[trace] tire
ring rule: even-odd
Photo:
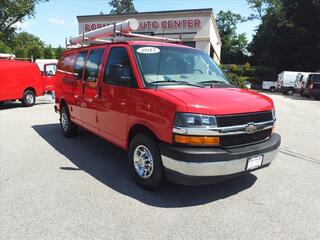
[[[154,190],[160,188],[164,181],[163,167],[160,153],[158,145],[155,139],[149,135],[145,134],[137,134],[133,139],[130,144],[128,156],[130,169],[132,175],[136,183],[145,189],[150,190]],[[140,158],[143,156],[145,158]]]
[[[320,96],[314,96],[315,101],[316,100],[320,100]]]
[[[64,136],[69,138],[74,137],[78,134],[78,125],[77,125],[71,121],[70,115],[68,109],[69,108],[65,105],[64,104],[61,108],[60,115],[60,125],[62,132]]]
[[[290,90],[287,90],[286,95],[291,96],[293,95],[294,91],[292,89],[288,89]]]
[[[276,92],[276,88],[275,87],[271,87],[270,90],[271,93],[275,93]]]
[[[26,90],[24,93],[22,100],[21,98],[22,105],[26,107],[30,107],[34,105],[36,100],[36,98],[35,93],[31,90]]]

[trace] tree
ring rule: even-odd
[[[5,41],[9,39],[14,33],[16,29],[16,23],[21,22],[27,17],[33,17],[35,13],[35,7],[38,3],[47,1],[49,0],[14,0],[16,1],[8,0],[1,0],[0,3],[0,39],[4,40]]]
[[[43,54],[43,50],[38,45],[34,45],[32,46],[29,48],[28,48],[27,52],[28,56],[29,58],[29,56],[33,58],[33,60],[35,60],[42,57]]]
[[[55,54],[54,54],[56,59],[60,59],[61,56],[64,50],[59,44],[59,47],[55,49]]]
[[[133,2],[133,0],[112,0],[108,2],[110,3],[108,4],[112,7],[112,11],[111,9],[110,14],[118,14],[116,15],[125,14],[135,13],[137,12],[135,9]]]
[[[5,43],[1,41],[0,42],[0,53],[11,53],[12,51],[10,47]]]
[[[221,38],[222,44],[222,50],[221,59],[223,63],[228,63],[243,64],[248,61],[247,50],[248,41],[245,34],[237,34],[236,32],[237,24],[243,21],[241,15],[230,12],[232,11],[223,12],[225,11],[220,11],[217,16],[217,23],[219,30]]]
[[[279,72],[284,70],[313,71],[320,69],[320,64],[318,60],[320,57],[320,44],[318,40],[320,37],[320,0],[305,1],[301,0],[269,0],[271,1],[264,0],[266,8],[262,12],[261,22],[254,37],[252,42],[249,47],[250,52],[252,52],[252,58],[255,64],[263,65],[269,67],[275,68]],[[265,2],[271,2],[268,4]]]
[[[251,9],[253,9],[254,13],[248,18],[251,19],[261,19],[264,15],[268,13],[269,14],[278,12],[281,8],[281,0],[247,0],[248,3]]]
[[[49,46],[45,47],[43,51],[43,57],[46,59],[52,59],[54,55],[53,52],[53,50],[50,44]]]
[[[9,45],[13,47],[17,47],[18,46],[27,48],[29,46],[33,45],[37,45],[41,47],[42,48],[44,48],[45,45],[43,41],[39,40],[41,39],[29,33],[25,32],[21,32],[21,33],[16,34],[12,40],[9,44]]]

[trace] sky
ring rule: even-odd
[[[108,4],[109,0],[50,0],[49,2],[41,3],[36,6],[36,11],[35,18],[27,19],[23,22],[18,24],[20,31],[25,31],[37,36],[47,44],[50,44],[54,47],[65,44],[65,39],[78,34],[78,25],[76,16],[83,15],[90,15],[99,14],[101,11],[107,15],[111,9]],[[139,12],[152,11],[192,9],[203,8],[212,8],[215,15],[221,10],[225,11],[230,10],[235,13],[239,13],[243,16],[249,16],[252,11],[245,0],[159,0],[155,1],[151,0],[134,0],[135,9]],[[250,42],[255,30],[259,23],[257,20],[238,24],[238,33],[245,33]]]

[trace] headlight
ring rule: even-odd
[[[212,128],[217,127],[216,117],[214,116],[198,114],[184,113],[177,113],[175,116],[174,127],[179,128],[179,127],[184,128]],[[219,146],[220,142],[220,138],[213,136],[193,136],[186,133],[185,134],[181,133],[182,134],[174,134],[174,142],[178,144],[185,144],[195,146]]]
[[[272,115],[274,121],[276,118],[275,107],[272,109]]]
[[[197,127],[201,128],[201,127],[205,128],[210,127],[217,127],[217,122],[215,116],[197,114],[185,113],[178,113],[175,115],[174,126],[177,127]]]

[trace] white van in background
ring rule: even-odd
[[[277,82],[275,81],[263,81],[262,84],[262,89],[265,90],[269,90],[271,92],[275,92],[277,88]]]
[[[301,72],[288,71],[284,71],[278,75],[278,77],[277,88],[282,92],[287,95],[293,95],[294,92],[295,94],[295,84],[298,73],[300,73]]]

